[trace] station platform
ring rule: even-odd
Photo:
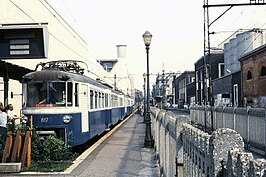
[[[14,175],[16,176],[47,176],[55,176],[88,177],[92,176],[95,177],[142,177],[155,177],[159,176],[159,167],[154,150],[149,148],[144,148],[144,142],[146,125],[143,121],[143,117],[138,114],[133,114],[124,120],[109,132],[81,155],[77,158],[73,165],[64,172],[50,173],[22,173]]]

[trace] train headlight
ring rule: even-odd
[[[21,117],[21,124],[27,124],[28,122],[28,117],[24,115]]]
[[[65,115],[63,118],[63,122],[67,124],[71,122],[72,118],[73,117],[69,115]]]

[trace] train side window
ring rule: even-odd
[[[107,109],[108,105],[108,95],[109,94],[105,93],[105,106]]]
[[[106,94],[102,93],[102,108],[106,107],[105,106],[104,101],[105,101],[104,97],[105,99],[105,95]]]
[[[123,99],[121,98],[119,98],[119,106],[123,106]]]
[[[101,97],[102,95],[100,91],[99,93],[98,99],[99,107],[100,109],[101,107]]]
[[[98,107],[97,103],[98,101],[98,94],[95,90],[95,109],[99,108]]]
[[[73,93],[72,95],[73,91],[73,84],[69,82],[67,84],[67,106],[72,106],[73,104],[72,105],[73,99]]]
[[[110,100],[110,107],[113,107],[113,95],[111,95]]]
[[[78,96],[79,98],[79,92],[78,83],[75,83],[75,106],[78,107],[79,105],[79,101]]]
[[[118,105],[118,96],[115,95],[114,98],[114,107],[117,107]]]
[[[94,109],[93,104],[93,97],[94,93],[93,95],[93,90],[90,90],[90,109]]]

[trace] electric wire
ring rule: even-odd
[[[62,0],[63,3],[65,7],[70,15],[72,19],[76,25],[76,26],[81,28],[79,24],[78,24],[76,19],[70,10],[66,2],[64,1],[66,0]],[[93,57],[97,60],[98,56],[97,58],[97,55],[94,54],[96,53],[92,50],[90,49],[92,48],[88,47],[88,50]],[[88,41],[86,41],[87,43],[88,46]]]
[[[242,40],[242,41],[238,41],[238,43],[237,43],[233,46],[231,46],[236,48],[239,42],[240,43],[244,41],[243,40],[246,40],[251,40],[249,39],[254,38],[253,40],[244,50],[239,56],[241,56],[248,51],[252,44],[261,36],[259,35],[263,33],[259,33],[258,35],[255,35],[255,38],[253,35],[249,35],[248,38],[242,39]],[[233,34],[228,37],[222,42],[217,46],[220,46],[230,39],[232,39],[233,36],[237,36],[235,35],[238,34],[246,30],[249,30],[247,29],[240,29],[236,31]],[[234,20],[229,26],[230,26],[236,22],[236,20],[240,18],[240,16],[244,14],[244,13],[247,9],[247,7],[245,7]],[[252,14],[254,19],[254,15],[255,17],[257,10],[258,12],[258,6],[256,6],[256,9],[254,9]],[[229,65],[231,65],[237,62],[238,62],[239,57],[238,59],[237,57],[236,59],[229,63]],[[259,29],[259,30],[264,31],[266,30],[264,29],[262,29],[266,24],[265,22]],[[229,58],[233,56],[234,55],[233,53],[228,56]],[[226,32],[228,31],[222,31],[218,33]]]
[[[81,41],[83,41],[87,46],[87,42],[71,27],[63,17],[62,18],[58,12],[45,0],[44,1],[49,7],[49,8],[41,1],[43,0],[39,0],[39,1],[48,11],[67,31],[71,34],[72,34],[73,38],[77,40],[85,50],[89,52],[88,48],[77,39],[75,35],[73,35],[73,32],[78,36]],[[70,47],[62,41],[56,37],[56,36],[49,32],[50,35],[54,37],[54,38],[65,46],[73,52],[90,63],[98,68],[100,67],[86,58],[82,56],[76,52]],[[19,7],[19,5],[11,0],[9,1],[17,8],[34,22],[36,22],[30,15]],[[97,74],[91,71],[89,72],[91,73],[97,77],[103,78]],[[54,13],[49,9],[50,7],[54,12]],[[96,59],[94,55],[93,54],[94,59]],[[57,16],[60,18],[59,20],[57,17]],[[69,29],[69,28],[72,30],[71,32]],[[64,23],[62,23],[63,20]],[[68,27],[65,26],[67,25]],[[62,21],[60,21],[61,19]],[[55,13],[57,14],[54,14]]]
[[[26,15],[33,21],[35,22],[36,21],[23,10],[14,2],[12,0],[8,0],[22,12]]]
[[[234,25],[232,24],[235,24],[238,19],[239,19],[241,15],[244,15],[242,14],[246,11],[247,7],[245,7],[234,19],[225,29],[224,32],[229,31],[229,32],[232,30],[225,30],[228,29],[232,26]],[[218,37],[214,43],[218,43],[216,42],[223,40],[220,38],[225,38],[223,37],[219,37],[219,39]],[[219,43],[218,48],[220,45]]]

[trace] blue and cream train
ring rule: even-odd
[[[37,72],[37,66],[36,71],[26,74],[23,79],[23,106],[22,113],[27,116],[32,118],[33,125],[36,129],[44,134],[54,134],[72,147],[80,145],[85,143],[89,140],[103,132],[132,112],[134,102],[132,98],[114,89],[106,84],[103,84],[84,75],[84,69],[81,68],[77,61],[65,60],[67,61],[55,61],[44,63],[40,63],[41,70]]]

